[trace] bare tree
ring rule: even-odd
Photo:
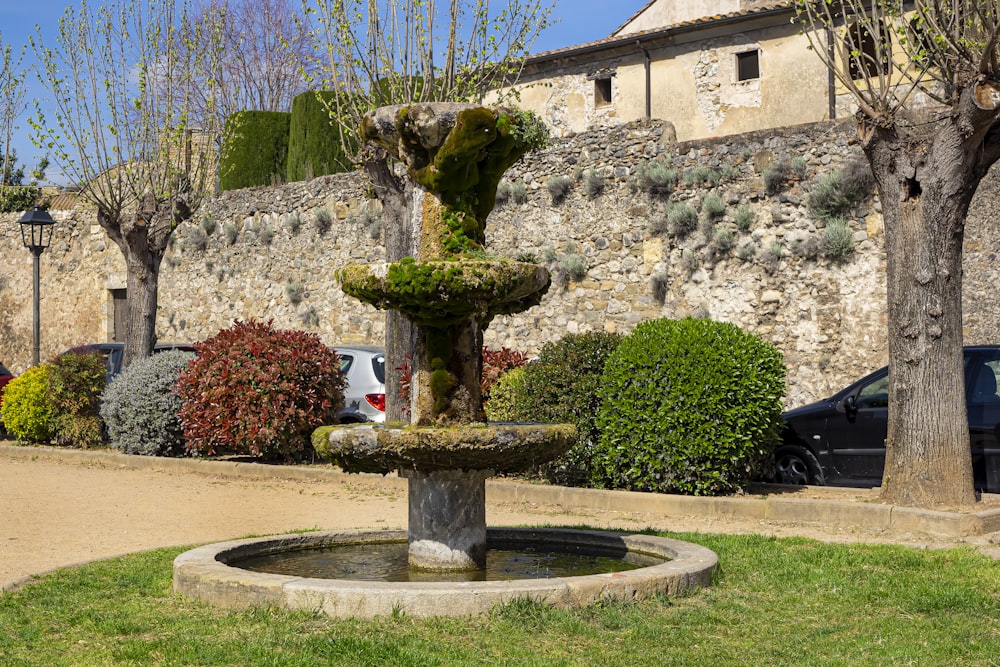
[[[218,91],[217,98],[211,101],[201,100],[196,103],[196,118],[210,112],[225,118],[242,110],[289,111],[295,96],[309,89],[310,70],[318,60],[314,40],[306,17],[294,0],[203,0],[181,37],[191,44],[211,49],[221,38],[223,49],[217,70],[204,72],[196,81],[195,94],[212,81],[208,87]]]
[[[826,0],[818,2],[799,1],[798,12],[814,50],[856,102],[860,140],[878,185],[886,231],[890,388],[888,440],[882,499],[912,506],[969,505],[975,502],[963,373],[962,290],[962,256],[964,227],[969,206],[980,182],[1000,156],[1000,6],[995,0]]]
[[[375,0],[307,0],[316,19],[316,40],[325,50],[328,72],[323,82],[326,88],[342,93],[329,98],[331,120],[346,146],[354,146],[362,117],[370,110],[384,105],[434,101],[481,102],[486,94],[515,81],[536,37],[549,23],[551,4],[541,0],[504,0],[499,9],[487,0],[449,0],[445,4],[429,0],[400,0],[392,3]],[[385,148],[363,144],[355,158],[366,172],[383,207],[388,260],[393,261],[414,254],[409,219],[414,200],[414,184],[394,169]],[[400,374],[393,371],[403,365],[413,345],[412,330],[403,318],[390,311],[386,327],[388,420],[401,421],[403,414],[399,402]]]
[[[24,46],[17,53],[12,45],[4,43],[0,34],[0,167],[0,199],[6,200],[8,186],[20,186],[24,173],[16,165],[16,153],[12,146],[14,132],[18,129],[17,122],[26,109],[25,85],[27,72],[23,65]]]
[[[70,179],[82,186],[81,196],[96,206],[98,222],[124,255],[127,272],[127,310],[124,360],[126,364],[151,353],[155,340],[159,268],[173,230],[197,209],[204,195],[213,191],[217,160],[213,138],[218,134],[216,114],[204,114],[200,126],[192,126],[196,87],[202,103],[215,104],[214,80],[204,73],[219,70],[222,40],[196,44],[178,37],[180,28],[189,22],[190,10],[187,0],[118,0],[94,9],[85,1],[64,11],[52,42],[44,41],[40,27],[31,44],[42,67],[39,80],[50,88],[56,109],[53,126],[40,119],[36,139],[53,148],[53,160]],[[205,33],[205,39],[221,34],[219,30]]]

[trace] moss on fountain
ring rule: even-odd
[[[550,274],[545,268],[537,265],[506,260],[460,259],[429,261],[415,261],[410,257],[398,262],[378,265],[349,265],[336,272],[342,288],[346,293],[381,309],[394,309],[401,312],[418,325],[441,329],[475,318],[483,327],[496,315],[520,312],[538,304],[551,282]]]
[[[312,437],[313,446],[320,457],[337,465],[347,472],[372,472],[385,474],[399,469],[426,472],[446,470],[493,470],[509,472],[526,471],[563,453],[576,440],[576,426],[565,424],[467,424],[456,427],[424,427],[397,425],[356,424],[340,426],[325,426],[316,430]]]

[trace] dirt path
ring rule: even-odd
[[[40,455],[29,458],[0,455],[0,591],[31,575],[58,568],[136,551],[307,529],[405,528],[407,498],[400,479],[374,476],[339,476],[323,480],[249,479],[183,470],[147,470]],[[781,525],[755,521],[723,520],[711,517],[668,517],[646,514],[579,510],[522,503],[489,504],[487,510],[490,525],[586,525],[597,527],[634,529],[653,527],[663,530],[791,535],[802,535],[830,541],[892,541],[924,546],[944,546],[954,543],[917,536],[887,536],[864,531],[812,526]],[[971,541],[987,551],[997,550],[1000,534]]]

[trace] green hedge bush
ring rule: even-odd
[[[29,369],[9,382],[3,389],[3,400],[0,412],[5,429],[18,440],[37,442],[47,442],[52,434],[52,406],[48,396],[48,384],[49,368],[47,364],[40,364]]]
[[[168,350],[134,362],[111,381],[104,393],[100,412],[106,424],[112,448],[130,454],[161,456],[183,456],[185,452],[183,430],[179,415],[183,402],[174,387],[182,370],[186,369],[194,357],[193,353],[180,350]]]
[[[289,128],[286,174],[286,182],[296,182],[323,175],[349,171],[354,167],[345,151],[341,134],[337,127],[333,126],[324,100],[330,101],[335,93],[330,91],[306,91],[293,99]],[[352,132],[344,132],[344,138],[351,140],[357,135]],[[356,148],[356,141],[347,147],[352,153]]]
[[[731,324],[691,318],[682,320],[657,320],[641,323],[610,355],[597,393],[600,400],[596,424],[600,432],[591,474],[594,483],[610,488],[702,495],[722,494],[741,489],[767,467],[780,431],[781,400],[785,391],[785,367],[778,349]]]
[[[98,353],[81,354],[70,352],[61,355],[48,363],[48,397],[52,407],[52,438],[55,444],[85,448],[99,447],[104,444],[103,422],[100,416],[100,403],[107,379],[107,370],[103,356]]]
[[[320,425],[335,423],[337,410],[343,405],[344,374],[340,370],[339,357],[314,334],[298,331],[277,330],[271,324],[252,321],[240,322],[195,346],[198,356],[181,375],[176,385],[183,402],[180,415],[188,450],[203,454],[242,454],[291,461],[307,458],[311,455],[310,433]]]
[[[225,124],[219,171],[220,187],[221,191],[282,183],[286,173],[291,113],[258,111],[240,111],[228,117]]]
[[[578,441],[564,456],[543,466],[542,472],[550,480],[557,483],[575,485],[585,485],[590,474],[591,460],[598,435],[595,419],[599,402],[598,389],[606,361],[621,339],[618,335],[601,332],[589,332],[581,334],[570,334],[555,342],[544,345],[540,351],[538,359],[526,365],[522,376],[510,383],[520,382],[509,389],[515,393],[512,419],[516,421],[529,421],[576,424],[578,431]]]

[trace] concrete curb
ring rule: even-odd
[[[901,507],[875,503],[834,500],[785,498],[780,496],[698,497],[623,491],[611,491],[491,480],[486,483],[487,503],[522,502],[606,511],[647,513],[668,516],[699,516],[788,523],[809,523],[845,528],[862,528],[898,534],[916,533],[939,537],[956,538],[985,535],[1000,531],[1000,509],[971,512],[950,512]],[[275,479],[318,481],[354,477],[331,467],[269,465],[260,463],[138,456],[108,451],[65,449],[48,447],[0,445],[0,456],[28,460],[48,458],[114,467],[148,470],[176,470],[215,476],[249,479]],[[387,487],[405,490],[407,482],[401,477],[369,475],[380,478]],[[775,494],[779,494],[788,488],[774,485]],[[845,494],[857,491],[845,488]]]

